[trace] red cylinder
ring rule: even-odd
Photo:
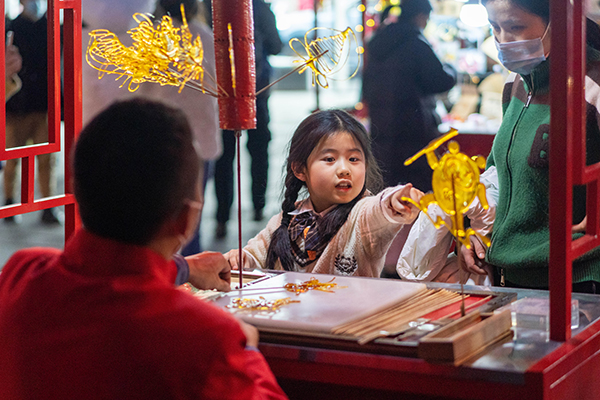
[[[213,0],[212,4],[213,26],[217,80],[219,87],[219,116],[221,129],[232,130],[256,129],[256,83],[253,14],[252,0]],[[233,45],[233,51],[234,69],[231,64],[230,41]]]

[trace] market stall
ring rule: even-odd
[[[551,217],[550,292],[495,288],[488,295],[483,288],[467,287],[465,292],[480,300],[492,296],[481,308],[483,312],[500,311],[502,306],[510,306],[511,336],[503,336],[471,357],[459,362],[435,362],[420,358],[418,347],[426,335],[408,343],[385,343],[387,341],[399,342],[393,334],[376,338],[366,347],[351,340],[329,337],[331,330],[352,321],[340,319],[335,326],[327,326],[326,336],[302,334],[297,326],[284,329],[255,322],[263,332],[261,350],[290,398],[413,398],[516,399],[594,399],[600,389],[600,381],[595,378],[600,366],[600,297],[591,295],[571,295],[571,266],[573,259],[599,244],[598,233],[600,217],[598,198],[600,174],[597,166],[585,167],[577,148],[584,149],[583,118],[571,118],[584,113],[583,85],[572,84],[572,79],[583,81],[583,47],[581,26],[571,21],[582,21],[582,4],[563,1],[552,1],[553,37],[556,47],[570,49],[570,57],[552,59],[553,77],[551,171]],[[74,200],[67,187],[65,196],[36,203],[31,193],[33,182],[33,157],[38,151],[57,151],[56,127],[60,122],[59,65],[56,51],[59,42],[58,25],[61,10],[65,10],[65,108],[66,148],[70,148],[81,125],[80,59],[81,3],[74,1],[49,1],[51,38],[52,90],[50,115],[51,139],[47,146],[2,152],[2,158],[23,158],[25,182],[21,206],[0,209],[0,216],[7,216],[61,204],[67,205],[66,237],[75,229],[77,219]],[[588,207],[590,218],[587,235],[576,242],[571,242],[570,228],[571,186],[577,184],[589,184]],[[375,280],[364,284],[362,291],[371,291],[398,302],[405,300],[393,297],[404,291],[447,289],[456,293],[458,286],[443,284],[404,286],[409,284]],[[536,313],[520,309],[509,304],[515,298],[539,305]],[[338,316],[350,303],[351,297],[328,311]],[[359,278],[347,278],[339,282],[348,287],[363,281]],[[261,285],[274,285],[280,274],[262,281]],[[311,313],[318,316],[323,308],[316,307]],[[372,308],[366,318],[379,310]],[[307,316],[300,318],[301,328]],[[498,300],[489,310],[491,300]],[[224,308],[230,301],[221,300]],[[389,350],[397,347],[400,352]]]
[[[600,367],[597,355],[600,347],[600,300],[599,296],[578,294],[573,296],[571,326],[574,336],[565,343],[549,339],[549,295],[548,291],[480,287],[470,286],[464,289],[471,296],[467,308],[468,313],[478,310],[484,312],[511,309],[512,325],[510,335],[490,344],[462,362],[431,360],[418,349],[433,327],[413,321],[413,332],[399,331],[365,344],[357,344],[357,339],[327,333],[331,327],[346,318],[362,320],[367,318],[368,310],[383,307],[382,298],[391,304],[405,293],[417,291],[421,285],[388,280],[337,277],[338,283],[346,288],[333,289],[334,293],[317,293],[314,299],[291,295],[300,304],[289,304],[282,314],[241,314],[240,317],[258,326],[261,333],[261,349],[281,385],[291,398],[342,398],[346,399],[389,398],[431,399],[437,398],[486,399],[539,399],[594,398],[599,385],[594,382],[594,372]],[[306,274],[285,273],[286,279],[274,272],[272,277],[249,286],[248,296],[285,297],[286,293],[280,284],[287,281],[298,283],[309,278]],[[441,313],[426,315],[427,319],[440,320],[458,310],[458,302],[445,309]],[[443,289],[459,292],[459,285],[429,283],[425,287],[429,290]],[[226,308],[240,292],[235,290],[216,303]],[[330,277],[319,276],[320,281],[328,281]],[[315,307],[315,298],[324,306]],[[357,293],[372,293],[364,297]],[[362,288],[354,292],[353,286]],[[461,318],[457,312],[453,318]]]

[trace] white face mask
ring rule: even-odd
[[[494,41],[498,52],[498,57],[500,61],[508,70],[524,75],[529,75],[533,69],[543,62],[546,58],[542,41],[546,35],[549,25],[548,25],[542,37],[534,39],[509,42],[505,43],[500,43],[496,40]]]
[[[204,203],[202,201],[198,201],[187,199],[183,201],[191,208],[198,210],[196,216],[188,221],[188,226],[184,235],[180,235],[179,240],[179,249],[187,245],[194,235],[194,230],[199,228],[198,227]]]

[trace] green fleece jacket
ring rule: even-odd
[[[494,141],[491,153],[488,159],[488,167],[493,165],[497,167],[500,190],[492,236],[492,244],[487,254],[488,263],[504,269],[505,279],[512,283],[529,287],[548,287],[549,241],[549,171],[548,167],[550,123],[549,61],[545,61],[528,76],[511,75],[505,86],[503,96],[503,121]],[[588,62],[586,78],[587,126],[587,164],[600,162],[600,53],[588,47]],[[600,247],[575,260],[573,267],[573,283],[592,280],[600,281]],[[579,223],[585,215],[585,187],[575,187],[573,199],[573,223]]]

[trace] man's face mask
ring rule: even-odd
[[[540,64],[546,59],[542,42],[548,32],[549,24],[542,37],[534,39],[509,42],[505,43],[500,43],[496,40],[494,41],[498,52],[498,57],[501,63],[509,70],[517,73],[521,75],[528,75]]]

